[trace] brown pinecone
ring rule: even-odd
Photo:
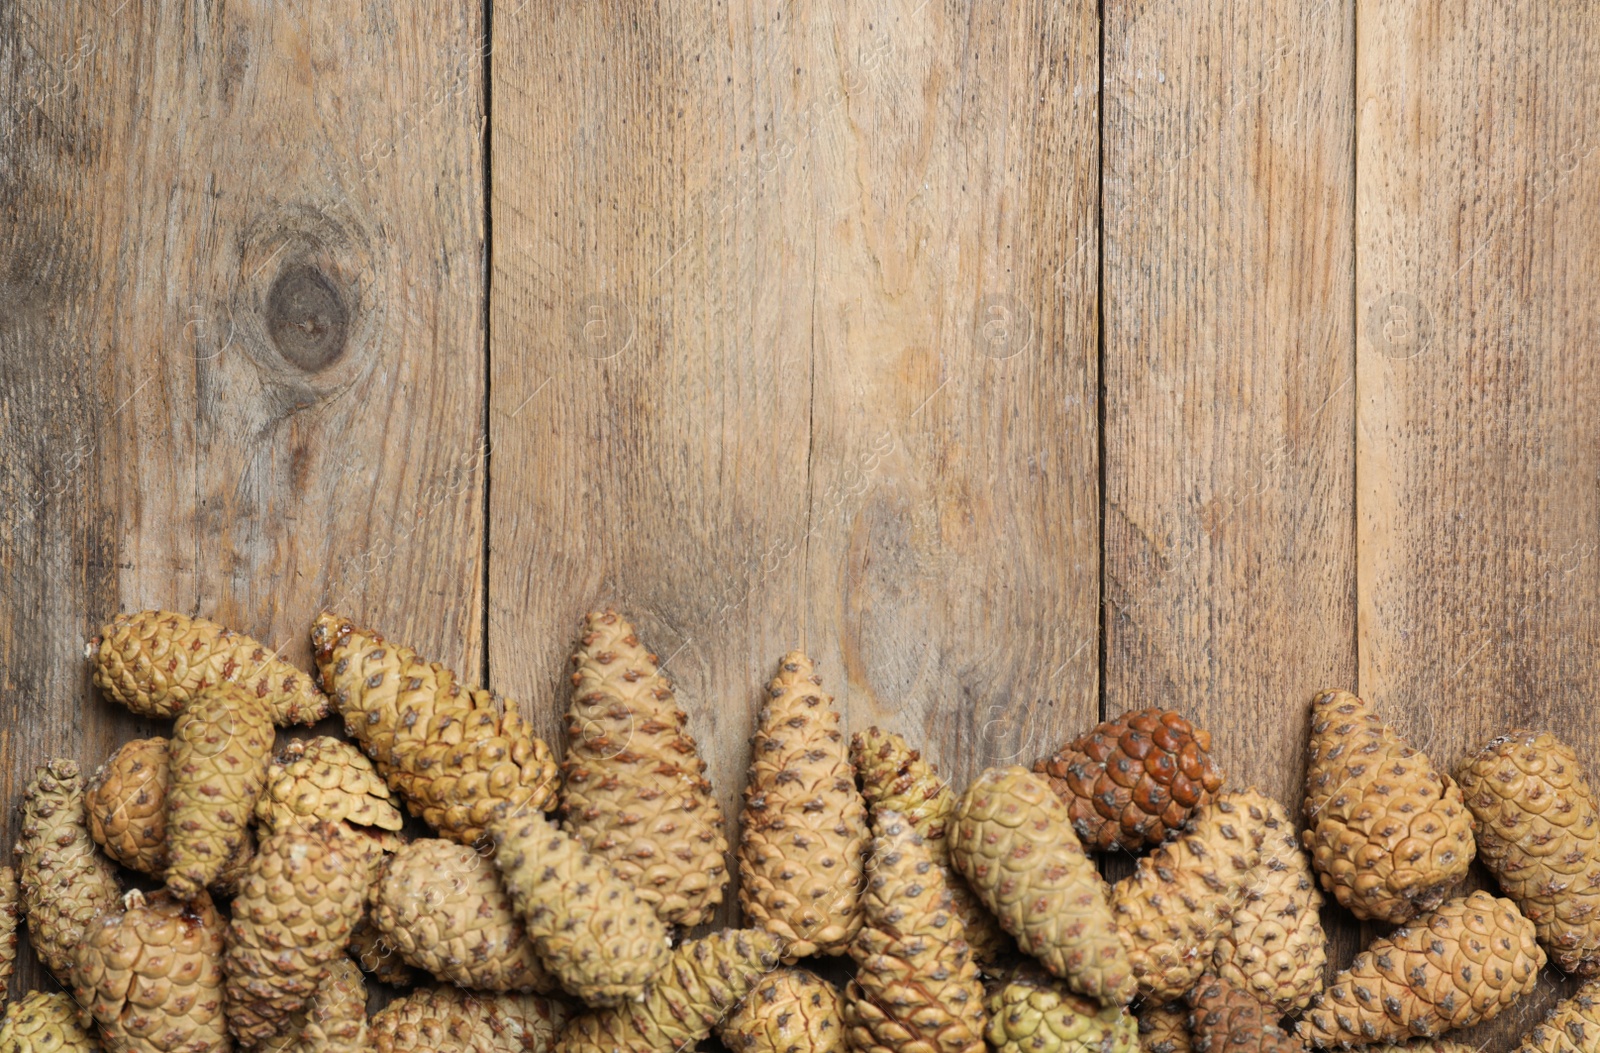
[[[1015,947],[996,919],[950,862],[946,827],[958,801],[952,787],[918,751],[911,749],[901,736],[872,727],[852,736],[851,757],[861,784],[862,794],[874,815],[891,811],[902,816],[924,840],[935,863],[946,871],[945,878],[951,894],[952,912],[961,920],[974,961],[987,965],[1015,953]]]
[[[233,904],[226,957],[228,1026],[242,1046],[253,1046],[287,1030],[330,974],[331,963],[343,955],[351,930],[361,913],[367,876],[357,847],[348,843],[342,826],[321,821],[307,825],[292,824],[265,837]]]
[[[404,961],[399,952],[387,942],[372,920],[369,909],[356,923],[347,942],[347,952],[363,970],[379,982],[392,986],[409,987],[417,982],[416,972]]]
[[[1149,1004],[1138,1009],[1139,1046],[1142,1053],[1191,1053],[1192,1045],[1191,1036],[1188,1030],[1188,1008],[1181,1003]]]
[[[983,1053],[985,1017],[984,994],[960,921],[951,913],[949,892],[921,837],[896,813],[887,812],[875,817],[873,851],[867,889],[863,898],[864,924],[849,950],[857,965],[855,976],[846,989],[843,1012],[848,1044],[859,1053],[896,1053],[903,1048]]]
[[[448,839],[467,844],[476,843],[497,806],[547,810],[555,804],[557,768],[547,745],[533,734],[512,703],[481,689],[465,688],[450,669],[326,611],[314,623],[312,642],[322,684],[342,713],[347,733],[360,742],[389,785],[403,797],[409,809]]]
[[[3,1020],[0,1024],[0,1053],[99,1053],[100,1048],[95,1039],[80,1024],[78,1007],[66,992],[47,993],[34,991],[6,1007]]]
[[[313,679],[253,639],[208,620],[165,611],[149,610],[119,614],[88,642],[90,655],[94,660],[93,679],[98,688],[139,715],[150,717],[177,717],[200,693],[221,683],[235,683],[268,705],[277,724],[314,724],[329,713],[329,700],[316,690]]]
[[[1138,1020],[1124,1007],[1103,1005],[1074,993],[1062,982],[1031,963],[1025,963],[1012,971],[988,999],[989,1022],[986,1035],[990,1048],[999,1053],[1140,1053]]]
[[[658,670],[656,656],[643,647],[630,624],[612,610],[587,615],[579,649],[573,656],[572,695],[566,719],[567,743],[561,799],[567,829],[635,886],[665,924],[692,927],[708,920],[724,896],[726,844],[723,813],[704,775],[705,765],[668,681]]]
[[[1319,1048],[1346,1047],[1427,1037],[1493,1019],[1515,1000],[1533,990],[1547,957],[1536,941],[1535,928],[1510,901],[1479,891],[1451,901],[1374,942],[1317,997],[1297,1027],[1299,1034]]]
[[[404,816],[391,799],[391,791],[370,760],[352,744],[327,735],[308,739],[295,739],[285,744],[268,768],[265,785],[255,807],[255,815],[268,831],[277,830],[284,822],[323,819],[396,832],[404,826]]]
[[[740,904],[750,922],[784,939],[786,962],[809,956],[842,954],[861,925],[860,892],[866,837],[866,813],[838,726],[839,715],[807,656],[796,650],[785,656],[771,684],[752,745],[738,853]]]
[[[1142,998],[1165,1002],[1186,993],[1209,966],[1217,943],[1255,880],[1273,804],[1256,789],[1221,794],[1198,809],[1181,835],[1139,860],[1135,873],[1116,884],[1111,893],[1111,911],[1128,955]]]
[[[1223,774],[1211,757],[1211,736],[1174,712],[1151,708],[1128,713],[1106,722],[1035,764],[1034,771],[1048,776],[1053,789],[1068,806],[1074,827],[1085,848],[1104,851],[1118,846],[1134,852],[1164,842],[1185,824],[1193,811],[1222,788]]]
[[[166,866],[167,803],[169,784],[169,740],[161,737],[128,741],[94,772],[85,788],[85,805],[91,834],[111,858],[127,867],[149,875],[162,875]]]
[[[1474,853],[1471,819],[1456,783],[1434,767],[1425,754],[1411,747],[1360,698],[1345,691],[1325,691],[1316,696],[1313,706],[1305,809],[1308,827],[1302,838],[1325,889],[1357,917],[1399,924],[1438,905],[1466,872]]]
[[[841,1016],[843,995],[834,985],[803,968],[785,968],[775,970],[763,977],[742,1003],[713,1029],[716,1035],[732,1053],[846,1053],[845,1036]]]
[[[18,942],[17,931],[21,895],[17,873],[13,867],[0,867],[0,1002],[4,1002],[8,994],[10,981],[14,973]]]
[[[1600,980],[1591,980],[1572,997],[1558,1004],[1543,1021],[1523,1038],[1513,1053],[1593,1053],[1600,1048]]]
[[[122,891],[113,866],[98,852],[86,826],[81,775],[77,762],[53,758],[40,768],[24,792],[22,836],[16,846],[21,903],[31,945],[44,966],[64,981],[69,976],[74,952],[87,925],[101,912],[115,907]]]
[[[1205,977],[1185,995],[1191,1010],[1187,1025],[1193,1037],[1192,1047],[1195,1053],[1303,1053],[1304,1046],[1301,1041],[1278,1026],[1274,1015],[1269,1015],[1267,1008],[1251,994],[1215,977]]]
[[[1540,939],[1558,968],[1587,978],[1600,972],[1600,808],[1573,749],[1549,733],[1518,731],[1495,739],[1457,766],[1457,780],[1476,821],[1474,829],[1479,855],[1506,894],[1538,928]]]
[[[553,992],[558,986],[540,961],[491,862],[470,847],[439,839],[419,839],[405,846],[390,858],[372,893],[371,917],[384,942],[398,951],[407,964],[426,970],[440,980],[476,990]]]
[[[82,1014],[101,1027],[111,1049],[123,1053],[221,1053],[230,1047],[223,1009],[222,957],[225,925],[204,890],[187,903],[165,890],[148,895],[134,889],[125,896],[120,908],[101,913],[87,929],[75,952],[71,984]]]
[[[1243,900],[1217,939],[1212,961],[1218,977],[1287,1013],[1303,1008],[1322,987],[1327,941],[1321,922],[1322,896],[1290,815],[1277,801],[1262,796],[1259,802],[1264,814],[1265,841],[1262,846],[1260,864],[1248,883]]]
[[[371,1018],[369,1036],[372,1053],[546,1053],[555,1049],[555,1037],[569,1015],[564,1003],[538,995],[524,994],[485,995],[445,986],[422,988],[391,1003]]]

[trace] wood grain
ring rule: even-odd
[[[481,616],[483,339],[481,60],[477,7],[427,14],[384,2],[196,5],[105,1],[67,6],[29,2],[4,8],[0,49],[8,86],[1,118],[0,349],[7,369],[0,444],[8,469],[0,547],[7,724],[0,791],[9,802],[46,755],[73,755],[91,770],[117,742],[145,729],[88,689],[83,638],[119,608],[161,606],[218,617],[304,660],[311,616],[332,602],[473,671],[479,662]],[[33,964],[23,965],[19,989],[48,983]],[[6,845],[17,833],[15,810],[6,811]]]
[[[906,732],[958,775],[1012,754],[1035,721],[1081,724],[1096,713],[1094,350],[1095,29],[1092,6],[1016,3],[969,21],[962,5],[869,4],[732,5],[708,21],[663,9],[575,3],[496,20],[490,650],[495,685],[530,698],[548,732],[566,701],[562,659],[583,608],[607,600],[628,608],[678,680],[725,805],[734,816],[762,685],[787,647],[808,647],[855,728],[882,721]],[[577,58],[554,66],[541,58],[555,51]]]
[[[1594,276],[1600,269],[1600,48],[1592,5],[1559,5],[1489,18],[1465,4],[1359,3],[1358,398],[1357,455],[1361,692],[1381,706],[1441,764],[1452,766],[1488,738],[1517,726],[1548,727],[1570,740],[1592,769],[1600,760],[1593,700],[1600,685],[1593,657],[1600,640],[1600,432],[1593,409],[1600,389],[1592,352],[1600,331]],[[1557,992],[1546,989],[1470,1039],[1507,1049]]]

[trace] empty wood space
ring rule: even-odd
[[[70,756],[92,769],[119,741],[155,731],[91,691],[82,641],[118,609],[164,607],[220,619],[306,662],[310,619],[329,605],[485,680],[559,743],[567,657],[582,612],[609,602],[630,613],[677,682],[725,808],[734,816],[762,686],[787,648],[809,649],[854,729],[876,723],[907,734],[959,784],[989,764],[1030,762],[1105,716],[1156,704],[1210,728],[1232,785],[1257,784],[1298,811],[1310,695],[1328,685],[1361,692],[1442,765],[1512,726],[1550,727],[1600,768],[1600,359],[1600,33],[1592,3],[1490,10],[1458,0],[1264,0],[1260,4],[1017,0],[733,0],[715,5],[513,0],[474,5],[348,0],[183,4],[170,0],[17,1],[0,9],[0,752],[6,845],[17,837],[19,791],[46,756]],[[1469,1041],[1504,1050],[1570,985],[1553,981]],[[1330,905],[1335,966],[1376,933]],[[52,984],[28,959],[15,988]]]

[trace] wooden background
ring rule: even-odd
[[[876,722],[908,734],[959,781],[991,763],[1031,760],[1105,715],[1159,703],[1208,725],[1231,778],[1297,803],[1310,694],[1323,685],[1360,690],[1441,763],[1518,723],[1553,727],[1600,763],[1599,576],[1600,34],[1592,1],[1491,9],[1457,0],[1169,2],[729,0],[712,5],[504,0],[485,6],[381,0],[15,2],[0,7],[0,766],[7,801],[48,754],[95,762],[145,726],[90,692],[82,639],[119,608],[166,607],[222,619],[306,660],[309,621],[329,604],[486,679],[556,737],[566,656],[581,612],[603,601],[626,607],[679,683],[723,803],[734,813],[761,684],[790,645],[811,650],[855,729]],[[1562,987],[1554,980],[1476,1040],[1505,1049]],[[1330,908],[1338,963],[1372,934]]]

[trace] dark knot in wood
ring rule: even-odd
[[[270,338],[286,362],[306,372],[317,372],[337,362],[345,350],[349,318],[348,310],[333,283],[316,267],[300,265],[287,268],[276,278],[269,292],[266,307],[266,321]]]

